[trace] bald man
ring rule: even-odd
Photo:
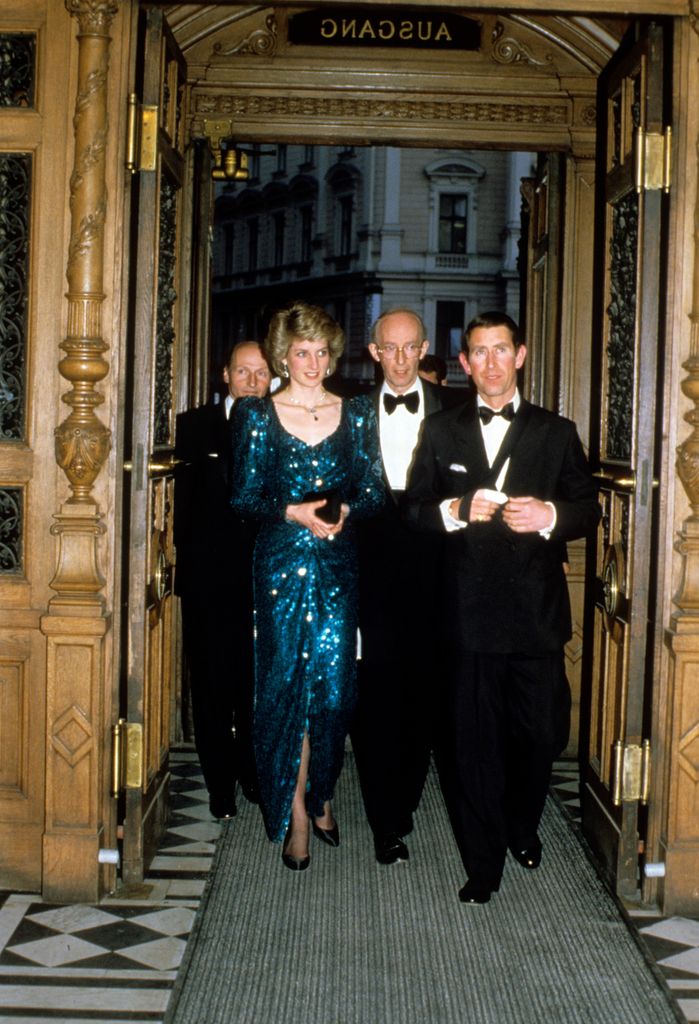
[[[244,340],[233,347],[222,373],[226,391],[222,401],[212,402],[176,416],[176,457],[181,461],[176,474],[174,528],[176,551],[175,593],[181,597],[184,655],[188,672],[196,747],[209,795],[211,816],[223,820],[235,816],[237,781],[248,799],[256,800],[256,784],[251,739],[253,679],[253,632],[252,553],[257,529],[234,518],[230,508],[230,412],[236,399],[249,395],[264,397],[270,386],[270,370],[258,343]]]

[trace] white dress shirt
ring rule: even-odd
[[[381,451],[384,468],[391,490],[404,492],[418,439],[421,424],[425,414],[424,394],[419,376],[406,394],[417,392],[419,399],[419,406],[416,413],[409,412],[404,405],[397,405],[394,411],[389,415],[384,408],[383,397],[385,393],[398,396],[385,381],[379,397],[379,431]]]
[[[511,424],[505,417],[495,415],[487,424],[480,420],[479,421],[489,466],[493,466],[505,436]],[[440,505],[440,509],[446,530],[449,532],[466,527],[468,523],[462,520],[454,518],[449,511],[449,507],[454,498],[444,500]],[[508,498],[501,490],[509,468],[510,457],[504,461],[495,484],[495,490],[488,496],[490,500],[497,501],[501,504],[505,504]],[[555,506],[550,502],[546,502],[553,512],[553,520],[549,527],[539,531],[542,537],[548,539],[556,523],[556,513]],[[521,403],[521,397],[517,389],[512,400],[515,414]],[[477,401],[478,407],[492,408],[478,396]]]
[[[233,398],[230,394],[226,394],[224,401],[225,407],[225,411],[226,419],[230,418],[231,413],[234,402]]]

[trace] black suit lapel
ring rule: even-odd
[[[453,461],[462,462],[468,468],[471,480],[476,482],[476,488],[482,485],[478,481],[482,480],[490,471],[475,401],[470,401],[460,408],[459,413],[454,423],[453,440],[458,457]]]
[[[231,444],[231,423],[226,414],[225,400],[211,407],[212,441],[212,447],[218,456],[216,460],[218,469],[224,482],[228,485],[230,478],[230,464],[232,455]]]
[[[515,416],[504,438],[494,466],[496,479],[505,461],[513,455],[517,446],[521,443],[531,419],[532,407],[527,401],[522,400]],[[503,490],[507,493],[507,484],[511,481],[514,460],[511,460],[503,486]]]
[[[430,382],[422,380],[422,384],[424,400],[424,415],[427,416],[442,409],[442,404],[439,393],[439,388],[430,384]]]

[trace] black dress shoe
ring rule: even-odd
[[[282,861],[284,866],[294,871],[304,871],[310,866],[310,855],[303,858],[297,858],[282,852]]]
[[[375,837],[374,841],[376,860],[383,865],[388,865],[409,859],[409,852],[407,847],[398,835],[394,834],[387,834],[389,835]]]
[[[339,830],[337,823],[330,829],[325,829],[320,826],[312,819],[312,829],[315,836],[322,841],[333,848],[337,848],[340,844]]]
[[[519,864],[525,868],[531,870],[538,868],[541,862],[542,854],[542,845],[537,836],[534,842],[524,847],[511,846],[510,851]]]
[[[281,858],[284,866],[293,871],[304,871],[309,867],[311,859],[309,855],[299,858],[286,853],[286,849],[288,845],[291,835],[291,825],[289,825],[283,844]]]
[[[210,812],[214,818],[221,820],[225,820],[233,818],[237,813],[236,805],[234,800],[230,798],[211,797],[209,803]]]
[[[469,904],[484,904],[490,901],[491,895],[494,890],[482,884],[468,880],[459,892],[459,899],[462,903]]]

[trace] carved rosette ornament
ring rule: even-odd
[[[108,129],[107,84],[111,23],[118,9],[119,0],[65,0],[66,9],[78,22],[78,85],[74,117],[75,155],[70,184],[71,231],[66,274],[68,283],[68,331],[60,347],[65,353],[59,364],[59,372],[73,387],[62,398],[72,409],[70,415],[56,430],[56,460],[66,474],[73,494],[68,503],[90,503],[92,486],[110,450],[110,432],[95,415],[95,408],[105,400],[94,388],[108,373],[108,364],[102,355],[108,347],[102,337],[101,308],[103,300],[103,254],[104,226],[107,203],[105,175],[106,143]]]

